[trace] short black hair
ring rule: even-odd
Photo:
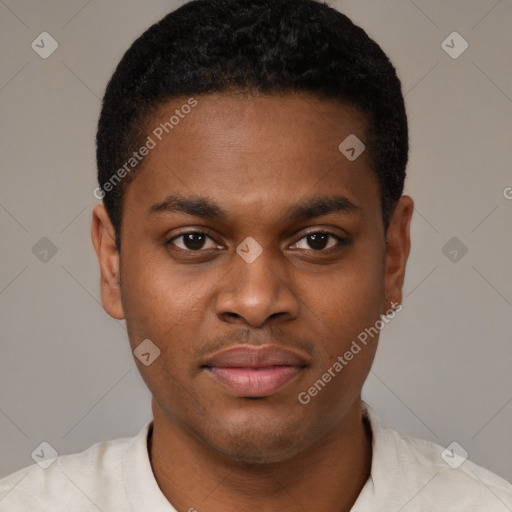
[[[133,174],[122,173],[123,178],[118,185],[112,179],[143,141],[146,123],[159,107],[171,99],[214,92],[249,91],[264,94],[309,93],[323,99],[335,99],[359,109],[367,119],[366,146],[379,183],[383,223],[386,231],[394,208],[403,191],[409,149],[407,119],[400,81],[392,64],[379,45],[342,13],[317,0],[192,0],[169,14],[146,30],[124,54],[109,82],[103,100],[96,138],[99,191],[116,232],[116,245],[120,251],[120,233],[124,191]]]

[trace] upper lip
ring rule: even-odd
[[[307,366],[307,361],[305,357],[292,350],[274,345],[250,346],[245,345],[243,346],[237,346],[217,352],[205,360],[203,367],[221,367],[244,368],[262,368],[278,366],[295,366],[302,367]]]

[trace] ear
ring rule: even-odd
[[[386,239],[385,278],[385,292],[386,302],[383,306],[385,310],[389,310],[391,303],[402,304],[402,289],[404,281],[407,260],[410,252],[410,224],[414,207],[414,203],[411,197],[404,195],[399,200],[396,205],[388,227]]]
[[[100,203],[96,205],[93,211],[92,218],[91,238],[99,261],[101,275],[100,280],[100,285],[102,305],[107,313],[114,318],[119,319],[124,319],[124,313],[121,298],[120,278],[119,253],[115,244],[115,231],[109,217],[104,205]]]

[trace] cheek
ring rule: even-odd
[[[162,350],[162,356],[167,356],[169,367],[183,368],[183,364],[179,365],[175,361],[184,361],[190,356],[192,344],[197,343],[197,334],[207,317],[208,303],[215,281],[222,277],[213,272],[194,273],[185,268],[179,268],[171,263],[167,256],[158,254],[157,256],[142,258],[131,258],[129,263],[123,269],[123,283],[122,292],[126,321],[130,342],[133,348],[144,339],[149,338]]]
[[[162,349],[166,335],[172,334],[174,327],[185,313],[190,301],[190,297],[184,284],[180,282],[178,273],[172,271],[160,262],[153,258],[135,258],[132,253],[129,263],[122,268],[122,296],[128,330],[132,344],[137,342],[138,338],[149,338]]]
[[[357,335],[362,329],[374,324],[379,317],[384,293],[384,283],[383,264],[374,257],[368,257],[355,255],[352,262],[347,262],[338,271],[334,272],[328,277],[312,299],[315,304],[320,305],[321,316],[332,329],[333,333],[339,334],[341,338]]]
[[[191,344],[196,337],[193,322],[198,322],[201,317],[199,313],[202,285],[198,291],[189,279],[170,265],[148,258],[137,266],[135,257],[124,269],[124,275],[122,291],[128,335],[132,352],[145,339],[151,340],[160,351],[158,357],[148,366],[136,359],[136,363],[143,379],[151,392],[160,404],[174,404],[183,408],[188,403],[196,403],[197,397],[191,396],[187,386]]]
[[[379,257],[379,247],[361,247],[345,263],[337,272],[333,273],[330,277],[310,300],[317,305],[316,312],[318,346],[323,352],[322,359],[312,373],[312,382],[316,382],[329,368],[332,372],[325,379],[332,379],[324,398],[333,400],[340,394],[345,393],[348,389],[355,390],[360,388],[366,377],[373,361],[377,347],[379,330],[375,330],[376,322],[380,320],[381,307],[384,294],[384,283],[383,278],[384,266]],[[332,366],[337,362],[336,368]]]
[[[311,372],[302,390],[308,394],[319,409],[332,408],[332,414],[337,417],[359,394],[370,369],[375,356],[380,330],[375,329],[376,322],[380,320],[380,308],[383,285],[376,281],[375,277],[370,272],[360,279],[357,275],[343,276],[330,282],[330,292],[318,296],[317,300],[323,304],[323,310],[317,313],[317,346],[321,354]]]

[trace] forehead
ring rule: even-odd
[[[332,142],[347,134],[358,134],[361,139],[365,138],[367,116],[357,108],[333,99],[321,99],[310,94],[290,93],[284,94],[262,94],[237,92],[221,93],[223,92],[196,96],[192,99],[188,97],[176,98],[160,106],[153,115],[145,124],[145,133],[154,135],[159,143],[161,136],[170,145],[177,147],[184,143],[189,144],[193,141],[186,140],[186,136],[193,135],[194,140],[199,141],[207,139],[221,149],[229,150],[235,146],[247,150],[264,151],[294,140],[308,143],[308,152],[337,150],[338,144],[333,148]],[[193,101],[196,105],[192,109],[188,107]],[[167,131],[163,125],[167,124]]]
[[[137,198],[137,205],[150,208],[172,194],[215,198],[229,209],[241,204],[259,209],[289,206],[293,199],[316,195],[342,195],[356,204],[366,198],[366,202],[379,201],[377,184],[366,150],[352,162],[338,148],[349,136],[364,141],[366,133],[366,121],[362,113],[356,109],[333,100],[323,100],[307,95],[251,95],[220,94],[196,95],[192,101],[187,97],[172,100],[161,107],[146,123],[144,135],[154,141],[154,147],[144,159],[126,193],[126,204]]]

